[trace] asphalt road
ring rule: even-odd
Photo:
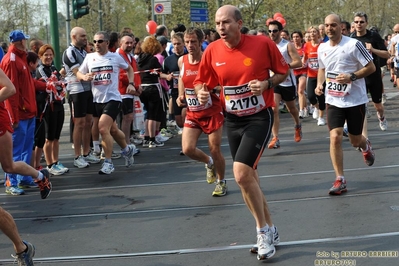
[[[116,171],[110,176],[98,175],[99,165],[93,165],[86,169],[74,169],[66,122],[63,133],[60,158],[63,164],[71,169],[68,174],[52,178],[53,192],[47,200],[41,200],[37,189],[27,190],[27,194],[22,196],[10,196],[0,192],[0,204],[14,216],[22,237],[36,245],[35,264],[72,266],[81,265],[143,265],[147,266],[208,265],[257,265],[266,264],[286,266],[333,265],[389,266],[399,265],[399,209],[398,154],[399,138],[398,90],[384,77],[388,99],[385,106],[389,127],[385,133],[379,129],[375,111],[372,107],[369,122],[369,137],[376,153],[376,162],[371,168],[365,165],[361,154],[350,146],[348,139],[344,141],[345,176],[348,183],[348,192],[340,196],[329,197],[328,190],[335,178],[329,155],[329,143],[327,126],[319,127],[311,117],[303,120],[303,140],[296,144],[293,139],[293,122],[288,114],[281,114],[281,149],[265,151],[259,167],[262,188],[267,197],[274,222],[279,229],[281,242],[273,259],[261,262],[248,250],[256,241],[254,220],[243,202],[240,191],[232,176],[232,162],[225,135],[223,139],[223,152],[226,158],[226,176],[230,193],[220,199],[211,196],[214,186],[206,184],[204,165],[179,154],[180,148],[180,136],[170,139],[164,147],[154,149],[142,148],[133,167],[128,169],[123,166],[124,159],[115,160]],[[10,255],[14,251],[7,238],[3,234],[0,238],[0,265],[13,264]],[[206,151],[207,139],[202,135],[198,145]]]

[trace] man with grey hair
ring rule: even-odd
[[[132,144],[127,145],[124,133],[118,128],[115,121],[121,109],[122,99],[118,89],[119,75],[119,70],[123,69],[127,70],[128,82],[129,84],[126,89],[126,93],[131,94],[136,92],[134,84],[134,70],[119,54],[115,53],[109,52],[108,48],[109,40],[109,33],[102,31],[95,33],[93,41],[95,48],[95,52],[87,54],[76,75],[79,80],[90,81],[92,85],[93,100],[96,113],[99,117],[98,126],[102,139],[102,145],[105,155],[104,162],[98,174],[111,174],[114,170],[114,166],[111,160],[113,144],[113,138],[122,149],[122,154],[125,159],[125,167],[131,167],[134,162],[133,156],[135,152],[135,148]]]

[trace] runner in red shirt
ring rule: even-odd
[[[284,80],[288,74],[288,66],[275,44],[267,37],[243,35],[239,32],[243,24],[241,13],[235,6],[225,5],[218,9],[215,16],[216,27],[221,39],[209,44],[202,57],[197,77],[194,82],[194,87],[200,104],[206,105],[214,92],[214,88],[220,84],[222,105],[226,112],[225,122],[230,149],[234,163],[233,167],[234,177],[240,188],[245,202],[253,215],[256,222],[258,259],[268,259],[275,254],[275,246],[280,241],[276,227],[273,225],[264,195],[260,187],[260,182],[257,170],[257,165],[270,136],[273,123],[274,92],[271,88]],[[270,71],[274,71],[274,76],[270,78]]]
[[[187,106],[186,115],[182,137],[182,145],[183,153],[192,159],[203,162],[207,171],[207,182],[211,184],[216,182],[216,187],[212,194],[214,196],[224,196],[227,192],[227,185],[224,179],[225,167],[225,160],[221,152],[222,127],[224,119],[220,98],[213,92],[206,105],[201,105],[198,100],[194,90],[193,82],[198,72],[199,63],[202,57],[201,42],[204,36],[202,30],[197,28],[190,28],[185,32],[184,39],[185,46],[188,50],[188,54],[179,58],[178,63],[180,71],[179,84],[178,82],[179,94],[177,101],[179,107]],[[197,141],[202,132],[208,135],[209,148],[211,155],[210,157],[201,150],[197,148]]]

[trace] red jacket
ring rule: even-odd
[[[127,76],[127,71],[123,69],[120,69],[119,78],[119,85],[118,89],[121,95],[126,94],[126,90],[129,84],[128,75]],[[119,49],[118,52],[126,61],[126,62],[132,66],[134,72],[136,72],[138,68],[135,60],[133,56],[127,54],[121,49]],[[134,85],[137,90],[140,84],[141,86],[141,79],[139,74],[135,74],[134,77]]]
[[[11,45],[7,53],[2,60],[0,66],[16,88],[16,93],[8,99],[8,103],[6,107],[11,115],[13,124],[17,123],[21,120],[29,119],[35,117],[37,112],[35,89],[36,85],[38,90],[45,90],[46,85],[42,82],[34,80],[30,73],[27,62],[27,52],[18,49],[13,45]]]

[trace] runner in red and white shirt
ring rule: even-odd
[[[259,259],[268,259],[275,254],[275,246],[279,241],[278,232],[272,221],[264,195],[260,187],[257,165],[269,139],[273,122],[273,115],[274,97],[272,88],[276,85],[285,80],[288,74],[288,66],[275,44],[269,38],[241,34],[240,30],[243,24],[241,13],[235,6],[225,5],[218,9],[215,16],[216,27],[221,39],[210,43],[202,56],[197,77],[194,82],[194,87],[200,104],[205,105],[207,104],[215,87],[221,85],[221,100],[226,113],[225,125],[233,161],[233,170],[235,179],[240,187],[243,197],[255,220],[258,234],[256,247]],[[270,78],[269,71],[274,71],[274,76]]]
[[[202,30],[197,28],[189,28],[184,35],[184,43],[189,53],[179,58],[178,63],[180,71],[179,84],[178,82],[179,94],[177,101],[179,107],[187,106],[186,115],[182,137],[182,149],[183,153],[192,159],[205,163],[205,167],[207,171],[207,182],[211,184],[216,182],[216,187],[212,194],[214,196],[224,196],[227,192],[227,185],[224,179],[225,169],[225,160],[221,152],[222,129],[224,118],[220,98],[214,93],[211,94],[208,102],[204,105],[200,104],[194,89],[193,82],[198,73],[199,64],[202,56],[201,45],[201,41],[204,37]],[[202,132],[208,135],[209,148],[211,155],[210,157],[201,150],[197,148],[197,141]]]

